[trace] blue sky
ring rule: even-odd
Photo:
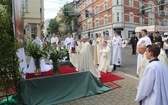
[[[72,0],[44,0],[44,16],[45,20],[48,19],[54,18],[62,6],[68,2],[68,3],[74,1]]]

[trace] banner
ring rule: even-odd
[[[141,32],[142,29],[145,29],[149,32],[168,32],[168,26],[158,26],[152,25],[154,26],[143,26],[137,27],[135,28],[135,32]]]
[[[23,27],[22,13],[23,12],[22,9],[22,1],[24,0],[12,0],[12,6],[13,14],[12,12],[13,21],[14,25],[13,23],[14,34],[16,39],[23,39],[24,38],[24,34],[23,36],[24,32],[24,27],[23,29],[24,25]]]

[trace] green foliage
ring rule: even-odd
[[[66,28],[66,30],[67,28],[66,33],[72,33],[72,30],[71,23],[74,19],[75,16],[66,16],[63,14],[62,14],[60,15],[61,21],[59,21],[67,26]],[[73,11],[73,6],[69,4],[65,5],[63,9],[62,7],[62,11],[61,9],[62,13],[64,13],[64,9],[65,8],[69,9],[67,10],[69,11]],[[77,20],[76,19],[76,21],[77,21]]]
[[[49,28],[51,33],[55,33],[58,34],[59,30],[60,22],[59,22],[55,19],[50,19],[49,24]]]
[[[68,51],[64,46],[64,49],[59,48],[58,50],[52,50],[50,54],[50,59],[52,60],[53,64],[54,73],[55,71],[56,73],[59,72],[59,60],[61,60],[67,55]]]
[[[52,45],[51,47],[50,44],[46,43],[44,43],[43,47],[44,51],[48,53],[49,55],[50,53],[53,49]]]
[[[67,50],[64,46],[64,49],[61,49],[61,48],[57,50],[52,50],[52,52],[50,54],[50,58],[52,61],[61,60],[67,55]]]
[[[47,57],[47,55],[48,55],[46,51],[44,50],[43,49],[40,45],[29,43],[26,48],[26,49],[28,56],[31,56],[35,59],[39,59]]]
[[[80,26],[80,23],[78,21],[79,15],[78,14],[74,16],[65,16],[64,14],[64,8],[65,8],[69,9],[67,10],[69,11],[73,11],[73,6],[70,4],[68,4],[64,6],[65,7],[61,9],[63,10],[61,10],[62,12],[61,16],[60,14],[61,22],[60,20],[61,24],[65,24],[66,25],[66,29],[64,33],[65,34],[75,32],[77,32],[77,30]],[[73,25],[74,29],[72,31],[72,23],[73,21]]]
[[[0,5],[2,6],[3,4],[3,8],[0,9],[0,50],[0,82],[3,87],[4,91],[4,93],[5,91],[7,96],[8,92],[8,89],[18,81],[21,77],[21,75],[19,69],[19,63],[18,58],[16,54],[18,48],[18,44],[16,44],[16,42],[14,38],[13,30],[12,15],[12,0],[0,0]]]
[[[12,0],[0,0],[0,5],[1,5],[4,7],[0,9],[0,32],[1,34],[4,33],[11,36],[13,40],[14,37],[13,32],[12,14]]]
[[[0,77],[2,80],[6,80],[1,84],[5,84],[5,82],[7,82],[9,80],[16,80],[20,78],[19,65],[19,63],[18,58],[16,54],[17,50],[17,44],[16,46],[15,42],[11,42],[12,39],[11,36],[10,36],[6,34],[1,34],[0,37],[1,41],[0,42],[0,49],[3,49],[0,52]]]

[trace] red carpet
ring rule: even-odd
[[[103,83],[112,82],[112,81],[124,79],[124,78],[121,77],[111,73],[105,73],[101,72],[101,76],[100,81]],[[60,67],[60,74],[65,74],[74,72],[78,72],[76,70],[76,68],[72,68],[69,66],[64,66]]]
[[[77,68],[73,68],[69,66],[61,66],[60,69],[60,74],[66,74],[70,73],[77,72],[76,69]]]
[[[110,82],[123,79],[125,78],[119,76],[112,73],[107,73],[101,72],[101,78],[100,79],[102,83]]]
[[[101,72],[101,76],[100,81],[103,83],[112,82],[112,81],[124,79],[125,78],[116,75],[112,73],[105,73]],[[34,75],[34,73],[27,73],[26,75],[26,79],[39,77],[50,76],[54,74],[52,70],[47,71],[49,72],[42,72],[41,75]],[[76,69],[77,68],[72,68],[69,66],[61,66],[60,69],[60,74],[65,74],[77,72]]]

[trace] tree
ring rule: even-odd
[[[72,15],[71,17],[71,15],[67,16],[66,16],[63,14],[59,17],[61,18],[61,22],[60,20],[61,23],[66,25],[66,32],[64,33],[72,33],[73,32],[72,27],[72,25],[71,24],[74,19],[75,16]],[[73,11],[73,6],[70,4],[68,4],[63,7],[65,8],[62,8],[62,14],[63,12],[64,14],[64,10],[66,7],[68,11]]]
[[[6,92],[6,96],[9,95],[8,90],[11,86],[15,84],[20,79],[19,64],[18,58],[16,54],[17,50],[17,47],[16,42],[14,36],[13,30],[12,15],[12,0],[0,0],[0,5],[3,5],[3,9],[0,9],[0,50],[0,82],[1,86],[2,84],[3,92]]]
[[[55,33],[58,34],[59,32],[59,30],[60,22],[59,22],[55,19],[50,19],[49,24],[49,29],[51,33]]]

